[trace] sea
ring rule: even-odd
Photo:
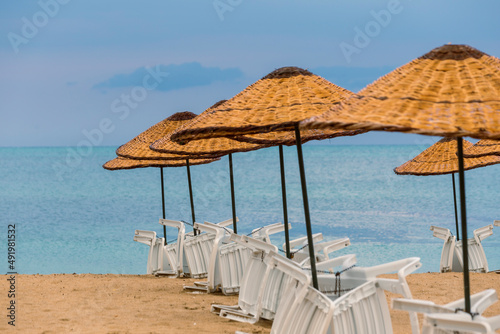
[[[160,168],[108,171],[101,166],[115,157],[115,147],[37,147],[32,148],[0,148],[0,251],[4,273],[12,271],[22,274],[81,273],[145,274],[148,246],[133,241],[135,229],[152,230],[163,236],[162,226],[158,222],[162,214]],[[359,265],[370,266],[409,257],[421,257],[422,266],[417,272],[438,272],[443,241],[433,236],[430,225],[448,228],[456,235],[451,175],[431,176],[398,176],[392,170],[426,149],[426,145],[307,145],[303,147],[312,229],[314,233],[322,232],[325,241],[348,236],[352,244],[337,254],[356,254]],[[245,234],[258,227],[283,221],[283,215],[278,148],[274,147],[257,151],[233,154],[236,209],[239,218],[238,233]],[[196,219],[215,223],[232,217],[228,161],[224,156],[219,162],[191,167]],[[466,172],[467,217],[470,238],[473,230],[493,223],[494,219],[500,219],[500,164]],[[306,235],[296,147],[285,147],[286,187],[291,238],[297,238]],[[166,218],[191,223],[191,216],[186,167],[164,168]],[[500,228],[495,227],[492,235],[483,241],[490,270],[500,269]],[[281,247],[285,238],[282,233],[273,236],[273,243]],[[15,233],[15,247],[9,250],[8,237]],[[8,251],[15,253],[14,268],[8,262]],[[167,240],[175,240],[175,231],[167,229]]]

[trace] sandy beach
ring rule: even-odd
[[[272,323],[268,321],[260,321],[255,326],[226,320],[210,313],[210,304],[215,303],[233,305],[237,303],[237,296],[227,296],[220,294],[193,294],[184,292],[182,287],[193,283],[195,279],[172,279],[141,275],[52,274],[54,275],[16,275],[16,313],[15,328],[7,323],[9,319],[4,315],[0,324],[0,331],[16,331],[26,333],[209,333],[233,333],[238,330],[250,333],[269,333]],[[408,275],[408,282],[415,298],[434,301],[443,304],[463,297],[462,275],[458,273],[425,273]],[[493,288],[500,292],[500,275],[494,273],[482,274],[471,274],[471,289],[473,293],[489,288]],[[395,333],[410,333],[408,317],[406,312],[391,311]],[[2,275],[2,286],[1,303],[5,313],[10,301],[7,295],[9,288],[8,275]],[[500,301],[485,311],[485,316],[500,315]],[[395,296],[388,295],[389,300]]]

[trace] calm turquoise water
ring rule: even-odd
[[[162,231],[158,221],[161,214],[160,173],[157,168],[116,171],[104,170],[101,165],[114,157],[115,147],[100,147],[75,154],[77,148],[0,148],[0,190],[1,254],[5,254],[2,271],[7,273],[7,224],[16,224],[17,244],[16,270],[20,273],[115,273],[140,274],[146,271],[147,246],[132,241],[135,228]],[[304,150],[313,232],[323,232],[326,240],[349,236],[353,245],[340,253],[357,253],[359,264],[370,265],[412,256],[421,256],[423,266],[420,271],[438,271],[442,241],[431,236],[430,224],[454,229],[451,176],[397,176],[391,170],[426,149],[422,146],[357,146],[305,145]],[[278,148],[234,154],[237,214],[240,219],[239,233],[247,233],[254,228],[282,220]],[[208,165],[192,167],[197,220],[217,222],[231,217],[228,162],[225,156],[221,161]],[[473,229],[487,225],[500,218],[500,166],[496,165],[466,172],[467,206],[470,236]],[[167,219],[191,221],[185,168],[169,168],[165,170]],[[285,150],[288,201],[292,237],[305,236],[305,228],[295,146]],[[500,230],[496,227],[493,235],[483,242],[491,270],[500,268]],[[277,236],[274,243],[281,244],[284,237]]]

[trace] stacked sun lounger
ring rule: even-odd
[[[457,241],[455,236],[453,236],[450,230],[445,228],[434,226],[430,228],[433,232],[433,236],[441,239],[444,241],[441,254],[440,267],[440,272],[447,272],[451,271],[456,272],[463,272],[462,241]],[[482,245],[482,241],[493,234],[493,226],[500,226],[500,221],[495,220],[494,223],[477,229],[473,231],[473,237],[467,240],[469,257],[468,261],[469,271],[475,272],[484,273],[489,271],[487,259]]]

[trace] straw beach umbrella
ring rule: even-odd
[[[464,157],[469,158],[479,157],[483,156],[492,155],[500,155],[500,140],[496,140],[482,139],[475,144],[464,151]]]
[[[302,140],[298,125],[300,121],[312,116],[321,114],[342,100],[350,97],[353,93],[330,82],[306,70],[296,67],[283,67],[272,72],[256,82],[211,112],[192,121],[188,126],[173,133],[171,139],[180,143],[216,137],[236,137],[278,131],[293,131],[297,148],[305,217],[311,265],[313,286],[318,287],[311,226],[307,196],[305,174],[302,155]],[[328,135],[323,138],[361,133],[362,132],[340,131],[336,133],[327,131]],[[280,141],[271,139],[267,144],[280,145]]]
[[[151,143],[148,148],[154,152],[162,152],[157,154],[195,156],[217,156],[228,155],[229,164],[231,200],[233,223],[233,231],[237,233],[235,197],[232,153],[250,151],[270,146],[272,145],[260,145],[241,142],[227,138],[217,138],[193,142],[182,145],[172,141],[170,138],[174,131]],[[211,112],[222,104],[227,100],[221,100],[206,110],[198,116],[185,123],[176,129],[176,131],[184,128],[199,118]]]
[[[197,158],[207,159],[218,157],[214,154],[210,155],[198,156],[192,155],[188,156],[184,155],[164,154],[152,151],[149,147],[154,141],[174,131],[179,127],[195,117],[196,114],[187,111],[176,113],[150,127],[116,150],[116,154],[120,157],[138,160],[166,160],[170,161],[167,165],[171,167],[174,166],[186,166],[187,172],[190,200],[193,225],[195,221],[194,200],[192,190],[190,167],[190,159]],[[163,165],[156,165],[160,167],[160,171],[162,194],[162,218],[166,219],[165,207]],[[166,228],[164,225],[163,230],[166,242]],[[181,160],[181,162],[177,164],[171,161]],[[119,161],[123,163],[124,160]]]
[[[405,132],[447,137],[457,137],[461,212],[461,220],[463,251],[463,258],[468,260],[467,237],[467,229],[463,145],[462,137],[467,136],[482,139],[500,139],[500,59],[488,55],[467,45],[446,45],[439,47],[382,77],[359,92],[358,95],[346,100],[320,116],[310,118],[300,124],[304,128],[358,129]],[[468,261],[464,260],[464,276],[465,310],[470,313],[470,290]]]
[[[455,179],[454,174],[458,172],[457,142],[455,138],[444,138],[437,142],[427,149],[409,161],[398,167],[394,168],[394,172],[399,175],[416,175],[420,176],[437,175],[452,174],[453,194],[457,240],[460,240],[459,236],[458,215],[457,211],[456,194]],[[500,157],[492,156],[488,156],[480,158],[468,158],[464,159],[464,170],[468,170],[500,163]],[[462,143],[465,151],[474,145],[465,139]]]

